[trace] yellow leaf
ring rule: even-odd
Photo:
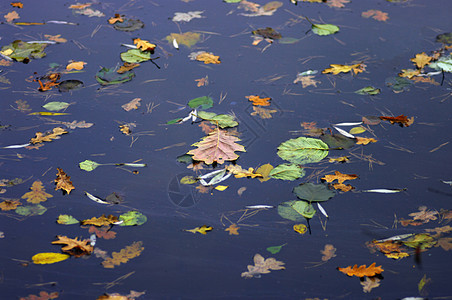
[[[0,203],[0,209],[3,211],[15,210],[21,204],[20,200],[16,200],[10,199],[12,200],[6,200]]]
[[[359,177],[355,174],[345,174],[338,172],[340,171],[335,171],[335,175],[325,175],[322,179],[328,182],[332,182],[337,179],[339,183],[342,183],[347,180],[353,180]]]
[[[262,178],[258,178],[259,181],[262,182],[268,181],[270,179],[269,174],[273,168],[273,166],[272,165],[267,163],[259,167],[256,171],[256,173],[260,174],[264,177]]]
[[[349,160],[350,159],[346,156],[342,156],[342,157],[333,158],[329,158],[329,162],[331,163],[336,162],[348,162]]]
[[[34,264],[50,264],[62,261],[67,259],[71,256],[67,254],[55,253],[39,253],[35,255],[32,258]]]
[[[154,51],[154,50],[156,46],[157,45],[150,43],[151,42],[144,40],[139,39],[141,38],[137,38],[133,40],[134,44],[136,44],[138,49],[139,49],[142,51]]]
[[[336,183],[332,185],[334,189],[344,191],[342,192],[347,192],[354,189],[354,187],[349,184],[346,185],[342,183]]]
[[[358,144],[366,145],[370,143],[374,143],[378,141],[373,138],[368,138],[356,137],[357,141],[358,142],[356,144],[360,145]]]
[[[404,252],[396,252],[394,253],[386,253],[385,256],[389,258],[396,259],[405,258],[403,257],[408,257],[409,255],[408,253]]]
[[[252,177],[250,178],[262,177],[262,175],[257,173],[254,173],[254,169],[252,168],[247,169],[249,170],[244,169],[239,165],[229,165],[226,167],[229,172],[235,175],[235,178]]]
[[[100,217],[94,217],[90,219],[84,220],[81,221],[81,224],[84,225],[90,225],[99,226],[110,225],[119,221],[118,218],[118,217],[111,215],[105,216],[105,214],[104,214]]]
[[[430,62],[433,58],[425,54],[427,53],[423,52],[419,54],[416,54],[415,58],[412,58],[411,61],[415,63],[418,68],[421,69],[426,65],[430,63]]]
[[[359,134],[364,132],[367,130],[364,127],[360,126],[356,127],[355,127],[350,130],[349,133],[353,135],[355,134]]]
[[[41,181],[37,180],[38,181],[33,182],[32,186],[30,189],[33,191],[25,193],[21,198],[23,199],[27,199],[28,202],[35,203],[35,204],[46,201],[49,198],[54,197],[50,194],[46,193]]]
[[[0,51],[0,53],[6,56],[7,56],[13,53],[14,52],[13,49],[8,48],[8,49],[3,50],[5,51]]]
[[[202,53],[196,56],[196,60],[205,62],[203,63],[206,64],[219,64],[222,62],[219,60],[220,56],[216,56],[211,53],[205,52]]]
[[[183,184],[193,184],[197,182],[197,179],[193,176],[183,176],[185,177],[181,178],[180,183]]]
[[[8,14],[4,15],[5,20],[8,22],[12,22],[14,20],[19,18],[19,14],[15,11],[11,11],[13,12],[9,12]]]
[[[293,226],[293,230],[298,233],[302,234],[306,233],[307,229],[306,225],[302,224],[297,224]]]
[[[227,189],[229,187],[227,186],[219,185],[214,188],[219,191],[223,191]]]
[[[117,22],[123,23],[124,21],[121,15],[119,14],[115,14],[115,16],[110,18],[109,21],[108,19],[109,24],[115,24]]]
[[[334,75],[336,75],[342,72],[345,73],[352,71],[356,74],[363,72],[365,69],[365,65],[360,63],[360,64],[349,65],[331,64],[330,63],[331,68],[328,68],[322,71],[323,74],[330,73]]]
[[[234,223],[229,226],[229,227],[224,230],[229,232],[229,235],[239,235],[238,230],[241,227],[239,227]]]
[[[409,79],[413,78],[413,77],[418,75],[420,74],[420,70],[406,69],[402,69],[402,72],[398,74],[400,78],[401,77],[405,77]]]
[[[200,233],[205,235],[207,232],[212,230],[214,228],[206,225],[202,225],[204,226],[194,228],[192,229],[184,229],[184,231],[191,232],[195,234],[196,233]]]
[[[71,63],[66,66],[66,70],[70,71],[71,70],[75,69],[76,70],[81,70],[83,69],[85,64],[86,64],[86,62],[80,61],[76,61]]]

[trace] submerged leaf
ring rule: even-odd
[[[42,202],[47,201],[47,199],[53,197],[53,195],[46,193],[41,181],[39,180],[38,180],[34,182],[33,183],[30,189],[33,191],[29,192],[28,192],[24,194],[21,198],[23,199],[27,199],[27,202],[35,203],[36,204]]]
[[[120,74],[115,71],[116,70],[105,68],[103,67],[100,71],[97,72],[95,77],[98,82],[102,85],[107,85],[124,83],[131,80],[135,76],[135,72],[129,71]]]
[[[305,200],[311,202],[321,202],[326,201],[335,196],[335,193],[327,188],[327,186],[323,184],[303,183],[293,188],[293,193],[300,199]]]
[[[306,218],[310,219],[315,215],[316,211],[314,207],[309,203],[305,201],[295,200],[292,201],[284,202],[278,205],[278,214],[283,218],[297,222],[304,220]]]
[[[261,274],[265,274],[270,273],[270,270],[280,270],[285,269],[284,264],[284,262],[280,261],[278,261],[274,258],[269,258],[265,259],[259,254],[255,254],[254,259],[254,265],[249,265],[247,266],[248,270],[247,272],[243,272],[240,277],[251,278],[257,276]]]
[[[103,267],[106,268],[115,268],[113,267],[118,266],[122,263],[126,263],[131,259],[140,256],[143,250],[144,250],[143,243],[144,242],[138,241],[140,242],[135,242],[130,245],[125,247],[125,248],[120,250],[120,252],[112,252],[112,257],[107,257],[102,263]]]
[[[180,44],[184,45],[190,48],[194,45],[199,41],[201,37],[200,33],[190,32],[187,32],[183,33],[172,33],[166,37],[166,39],[169,43],[173,43],[173,40],[175,40]]]
[[[203,110],[205,110],[212,107],[213,105],[213,100],[211,97],[207,96],[203,96],[203,97],[194,98],[188,102],[188,106],[193,109],[195,109],[199,108]]]

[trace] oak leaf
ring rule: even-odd
[[[322,179],[328,182],[333,182],[334,180],[338,180],[338,183],[342,184],[344,181],[349,180],[353,180],[358,178],[358,175],[354,174],[343,174],[338,171],[335,171],[335,175],[325,175]]]
[[[11,2],[10,4],[12,7],[23,8],[23,3],[19,2]]]
[[[330,73],[334,75],[336,75],[342,72],[345,73],[349,73],[347,72],[353,71],[354,75],[363,72],[365,69],[365,65],[361,63],[357,64],[349,65],[331,64],[330,65],[331,68],[328,68],[322,71],[323,74]]]
[[[236,142],[241,140],[225,131],[217,128],[211,132],[199,142],[192,145],[198,148],[190,150],[187,154],[193,155],[193,160],[202,161],[208,165],[214,162],[221,164],[225,161],[232,161],[236,160],[240,156],[233,152],[238,151],[246,152],[245,148],[241,145],[236,143]]]
[[[87,64],[86,62],[80,61],[75,61],[70,63],[66,66],[66,70],[68,71],[73,70],[81,70],[83,69],[85,64]]]
[[[105,216],[105,214],[104,214],[100,217],[94,217],[90,219],[84,220],[81,221],[81,224],[84,225],[88,225],[101,226],[110,225],[119,221],[118,217],[111,215]]]
[[[363,287],[363,291],[366,293],[370,293],[373,288],[380,286],[380,279],[378,278],[372,278],[366,277],[366,279],[365,280],[360,282],[360,283]]]
[[[35,144],[45,142],[50,142],[55,139],[59,139],[62,134],[69,133],[60,127],[55,127],[57,128],[53,128],[51,133],[44,134],[40,132],[38,132],[36,133],[36,137],[32,138],[31,137],[30,143]]]
[[[56,174],[57,176],[56,180],[55,178],[55,183],[56,185],[55,190],[61,189],[65,191],[68,194],[75,188],[72,183],[69,176],[61,169],[59,168],[57,168],[58,173]]]
[[[90,239],[80,240],[78,238],[72,239],[65,236],[61,236],[57,235],[58,240],[57,241],[53,241],[52,244],[63,244],[67,245],[61,248],[62,251],[76,257],[80,257],[84,255],[88,255],[92,253],[93,251],[93,246],[90,245]]]
[[[248,265],[247,267],[248,271],[242,273],[240,277],[250,278],[264,274],[270,273],[271,270],[281,270],[286,268],[283,266],[285,263],[281,261],[277,261],[276,259],[271,257],[266,259],[259,254],[255,254],[254,259],[253,257],[254,263],[254,265]]]
[[[144,40],[139,39],[141,38],[137,38],[133,40],[133,42],[137,47],[139,50],[144,51],[149,51],[153,52],[156,46],[155,44],[149,43],[151,42]]]
[[[0,203],[0,209],[3,211],[15,210],[21,203],[19,199],[15,200],[4,200],[4,201]]]
[[[361,16],[365,18],[369,18],[371,17],[376,20],[381,21],[387,21],[389,18],[388,14],[379,10],[376,10],[372,9],[364,12],[362,12]]]
[[[184,231],[191,232],[195,234],[196,233],[200,233],[204,235],[209,231],[213,230],[213,227],[205,225],[202,225],[202,226],[191,229],[184,229]]]
[[[272,99],[269,97],[262,98],[259,96],[255,95],[251,95],[249,96],[245,96],[248,100],[252,102],[253,105],[258,106],[269,106],[270,104],[270,102],[268,102]]]
[[[29,192],[28,192],[24,194],[21,198],[23,199],[27,199],[27,202],[36,203],[47,201],[47,199],[53,197],[53,195],[46,193],[41,181],[38,180],[34,182],[33,183],[30,189],[33,191]]]
[[[229,227],[224,230],[229,232],[229,235],[239,235],[238,230],[241,227],[239,227],[234,223],[229,226]]]
[[[140,101],[143,99],[139,98],[134,98],[134,99],[127,103],[121,106],[125,111],[129,111],[133,109],[139,109],[137,108],[141,105]]]
[[[320,250],[321,254],[323,254],[322,259],[322,261],[326,262],[327,261],[334,257],[336,257],[336,255],[335,253],[337,249],[332,245],[331,244],[327,244],[324,246],[324,250]]]
[[[196,60],[204,62],[204,64],[219,64],[222,62],[219,60],[220,56],[217,56],[213,55],[213,53],[204,52],[196,56]]]
[[[365,277],[363,276],[371,277],[380,274],[384,271],[381,267],[381,266],[376,267],[376,263],[374,263],[369,266],[370,267],[366,267],[366,265],[362,265],[358,267],[356,263],[353,267],[349,266],[345,268],[340,268],[339,266],[338,270],[349,276]]]
[[[4,17],[7,22],[11,22],[16,19],[19,19],[19,15],[16,11],[12,11],[12,12],[7,13],[9,14],[4,15]]]
[[[64,122],[60,123],[71,129],[82,128],[88,128],[94,125],[93,123],[88,123],[85,121],[81,121],[77,122],[77,120],[75,120],[71,122]]]
[[[140,64],[138,63],[132,63],[124,62],[124,64],[116,71],[118,74],[122,74],[127,72],[135,68],[140,66]]]
[[[143,242],[139,241],[138,241],[120,250],[120,252],[113,252],[111,258],[108,258],[103,261],[102,264],[105,268],[114,268],[114,267],[127,262],[131,259],[137,257],[141,254],[144,249],[143,244]]]
[[[392,124],[398,123],[399,125],[403,127],[404,126],[408,127],[414,123],[414,117],[410,118],[404,115],[400,115],[396,117],[380,116],[379,118],[382,120],[384,120],[388,121]]]
[[[360,145],[358,144],[366,145],[370,143],[374,143],[378,141],[377,140],[373,138],[366,138],[360,137],[356,137],[357,141],[356,144]]]
[[[327,4],[329,7],[342,8],[346,6],[344,4],[351,2],[348,0],[327,0]]]
[[[251,114],[252,116],[259,115],[260,118],[263,119],[268,119],[272,118],[272,115],[270,114],[278,112],[278,110],[268,109],[258,106],[253,106],[254,113],[253,111]]]
[[[413,62],[414,62],[419,69],[423,69],[425,65],[429,64],[433,57],[428,56],[425,52],[423,52],[419,54],[416,54],[415,58],[409,59]]]

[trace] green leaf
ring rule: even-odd
[[[422,250],[433,247],[437,242],[433,237],[428,234],[424,233],[419,233],[421,234],[417,234],[412,237],[411,237],[405,241],[401,242],[406,246],[413,248],[418,248]]]
[[[212,112],[198,111],[197,116],[202,119],[210,121],[213,125],[218,123],[219,128],[234,127],[238,125],[239,124],[235,120],[234,116],[231,115],[221,114],[218,115]]]
[[[339,27],[335,25],[329,24],[312,24],[312,31],[316,34],[321,36],[326,35],[330,35],[335,33],[339,31]]]
[[[292,201],[284,202],[278,205],[278,214],[282,217],[286,219],[298,222],[306,218],[310,219],[315,215],[316,211],[313,206],[309,203],[305,201],[295,200]]]
[[[319,162],[328,155],[328,145],[318,139],[302,137],[297,138],[286,141],[279,145],[277,154],[283,159],[296,164],[305,164]]]
[[[435,62],[431,63],[428,65],[429,67],[437,70],[441,70],[445,72],[452,72],[452,54],[448,55],[450,56],[441,57]]]
[[[366,131],[366,128],[365,128],[361,126],[356,126],[358,127],[354,127],[348,132],[353,135],[362,133]]]
[[[136,20],[132,19],[125,19],[125,17],[123,22],[118,22],[113,25],[114,29],[121,31],[129,32],[137,30],[143,27],[144,27],[144,23],[141,21],[137,19]]]
[[[293,181],[302,177],[305,175],[305,170],[299,166],[295,164],[281,164],[272,169],[269,174],[269,177],[277,179]]]
[[[176,118],[178,119],[174,119],[167,121],[166,125],[167,124],[168,125],[175,124],[179,123],[182,119],[183,118]]]
[[[335,196],[335,194],[333,191],[329,190],[327,186],[323,184],[304,183],[297,186],[293,189],[293,193],[300,199],[305,200],[311,202],[319,202],[326,201]]]
[[[372,86],[369,86],[362,88],[354,92],[361,95],[375,95],[380,94],[381,90]]]
[[[300,39],[289,37],[282,37],[282,38],[278,40],[277,39],[278,43],[285,44],[293,44],[299,41],[300,41]]]
[[[212,98],[207,96],[203,96],[203,97],[194,98],[188,102],[188,106],[193,109],[195,109],[201,106],[201,109],[205,110],[209,108],[213,107],[213,102]]]
[[[58,111],[67,108],[70,104],[66,102],[50,102],[42,106],[44,108],[50,111]]]
[[[436,42],[439,42],[445,44],[452,44],[452,34],[450,31],[449,33],[445,33],[441,34],[436,37]]]
[[[198,180],[193,176],[189,176],[189,175],[187,176],[183,176],[185,177],[181,178],[180,183],[183,184],[187,185],[188,183],[188,185],[196,183]]]
[[[390,77],[385,80],[386,85],[392,89],[395,93],[397,93],[409,90],[410,86],[412,85],[412,81],[408,79],[403,77],[396,76],[394,77]],[[429,67],[431,65],[430,63]]]
[[[138,63],[150,60],[151,58],[151,53],[147,51],[145,52],[142,51],[138,49],[131,49],[127,51],[120,54],[122,60],[128,63]]]
[[[85,161],[79,163],[80,170],[81,169],[89,172],[94,170],[95,169],[99,166],[102,165],[94,161],[89,160],[85,160]]]
[[[34,58],[36,59],[44,57],[46,54],[44,50],[48,44],[31,43],[27,43],[20,40],[17,40],[7,46],[3,46],[1,49],[2,52],[9,49],[13,50],[13,52],[7,56],[20,62],[24,61],[28,62],[29,59]]]
[[[189,164],[193,162],[192,155],[184,154],[179,156],[178,156],[176,160],[180,163],[182,163]]]
[[[83,87],[83,82],[79,80],[64,80],[58,84],[58,90],[61,92],[67,92],[75,90]]]
[[[125,221],[119,225],[121,226],[130,226],[141,225],[147,222],[147,217],[141,213],[137,211],[130,211],[126,213],[119,216],[119,221]]]
[[[331,135],[327,134],[328,135],[323,135],[319,138],[331,148],[342,149],[348,149],[354,146],[356,142],[355,139],[349,138],[344,136],[340,134],[335,134]]]
[[[57,218],[57,223],[59,224],[68,225],[77,224],[80,222],[72,216],[68,215],[59,215],[58,220]]]
[[[186,32],[184,33],[172,33],[165,38],[170,44],[172,44],[174,39],[176,40],[178,44],[184,45],[190,48],[194,45],[201,39],[201,35],[200,33],[190,32]]]
[[[126,82],[132,80],[132,79],[135,75],[135,73],[131,71],[128,71],[122,74],[117,73],[115,70],[106,68],[103,67],[100,71],[97,72],[95,77],[98,82],[102,85],[107,85],[118,84]]]
[[[272,246],[267,248],[266,250],[273,254],[276,254],[280,252],[283,246],[288,245],[286,244],[282,244],[284,245],[276,246]]]
[[[41,215],[45,213],[47,210],[48,209],[39,204],[34,205],[20,206],[16,208],[15,212],[20,215],[27,216]]]

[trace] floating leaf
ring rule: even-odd
[[[177,22],[182,22],[180,21],[187,22],[188,22],[195,18],[202,18],[204,17],[200,15],[205,11],[190,11],[186,13],[176,12],[175,13],[174,18],[173,16],[172,21]]]
[[[83,225],[92,225],[100,227],[101,226],[110,225],[119,221],[118,217],[111,215],[105,216],[105,214],[104,214],[100,217],[94,217],[90,219],[82,220],[81,223]]]
[[[323,74],[330,73],[334,75],[336,75],[342,72],[347,73],[353,71],[354,74],[357,74],[363,72],[366,66],[360,63],[361,64],[347,65],[333,64],[329,64],[331,68],[328,68],[322,71]]]
[[[340,149],[348,149],[354,146],[355,144],[355,139],[347,137],[341,134],[334,134],[332,135],[326,134],[319,137],[325,143],[331,148]]]
[[[265,27],[267,28],[262,28],[254,30],[252,32],[253,35],[258,35],[264,38],[269,39],[273,39],[271,40],[277,39],[275,40],[280,39],[282,38],[281,34],[272,28],[270,27]]]
[[[283,159],[295,164],[305,164],[319,162],[328,155],[328,145],[318,139],[302,137],[297,138],[286,141],[279,145],[277,155]]]
[[[49,102],[42,106],[44,108],[50,111],[58,111],[67,108],[70,104],[66,102]]]
[[[177,43],[182,44],[190,48],[194,45],[200,40],[201,36],[199,33],[191,32],[180,33],[172,33],[166,37],[166,39],[169,43],[173,43],[173,39],[177,41]]]
[[[379,10],[372,9],[364,12],[362,12],[361,16],[365,18],[369,18],[371,17],[376,20],[381,21],[387,21],[389,18],[388,14]]]
[[[32,260],[34,264],[51,264],[62,261],[67,259],[71,256],[70,255],[58,253],[38,253],[32,257]]]
[[[144,52],[138,49],[130,49],[127,51],[120,54],[121,58],[124,62],[131,63],[138,63],[150,60],[151,58],[151,53],[149,52]]]
[[[212,107],[213,105],[213,100],[211,97],[207,96],[203,96],[203,97],[194,98],[188,102],[188,106],[193,109],[197,109],[199,108],[203,110],[205,110]]]
[[[195,234],[196,233],[200,233],[204,235],[209,231],[210,231],[214,228],[213,227],[205,225],[191,229],[184,229],[184,231],[191,232]]]
[[[262,98],[260,96],[254,95],[244,97],[246,98],[254,104],[252,105],[259,106],[269,106],[270,104],[270,102],[268,102],[272,99],[270,97]]]
[[[143,99],[139,98],[134,98],[129,102],[121,106],[125,111],[131,111],[133,109],[138,109],[141,104],[140,101]]]
[[[120,220],[118,221],[124,221],[118,225],[122,226],[134,226],[141,225],[147,222],[147,217],[141,213],[137,211],[130,211],[128,212],[120,215],[118,219]]]
[[[283,246],[288,245],[286,244],[282,244],[284,245],[276,246],[272,246],[267,248],[266,250],[273,254],[276,254],[280,252]]]
[[[20,206],[16,208],[15,212],[20,215],[27,216],[31,216],[40,215],[44,214],[47,210],[47,208],[39,204],[35,204],[37,205]]]
[[[323,184],[303,183],[294,188],[293,193],[299,198],[311,202],[321,202],[326,201],[335,196],[335,193],[327,188],[327,186]]]
[[[65,80],[59,83],[58,86],[58,90],[61,92],[67,92],[76,90],[82,88],[84,85],[82,81],[73,79],[71,80]]]
[[[406,78],[398,77],[390,77],[385,80],[386,85],[392,89],[394,93],[399,93],[404,91],[408,91],[410,87],[413,83],[412,81]]]
[[[106,268],[115,268],[113,267],[118,266],[122,263],[126,263],[131,259],[137,257],[141,254],[144,249],[143,244],[140,240],[139,242],[135,242],[132,244],[126,247],[118,252],[112,252],[112,257],[107,257],[102,263],[105,269]]]
[[[72,216],[70,215],[59,215],[58,220],[57,218],[57,223],[60,224],[66,225],[79,224],[79,221]]]
[[[357,126],[359,127],[354,127],[348,132],[353,135],[354,135],[362,133],[366,131],[366,128],[365,128],[361,126]]]
[[[33,183],[30,189],[33,191],[29,192],[28,192],[24,194],[21,198],[23,199],[27,199],[27,202],[30,202],[36,204],[42,202],[47,201],[47,199],[53,197],[53,195],[46,193],[41,181],[38,180],[34,182]]]
[[[212,112],[200,111],[197,112],[197,117],[201,118],[202,119],[210,121],[213,124],[217,125],[221,128],[232,127],[234,127],[238,125],[238,123],[233,115],[222,114],[218,114],[218,115]]]
[[[16,200],[10,199],[12,200],[4,200],[4,201],[0,203],[0,209],[3,211],[15,210],[19,205],[21,205],[23,204],[19,201],[21,200]]]
[[[304,218],[312,218],[315,214],[316,210],[311,204],[305,201],[294,200],[292,201],[284,202],[278,205],[278,214],[283,218],[297,222],[304,220]]]
[[[81,169],[87,171],[92,171],[97,168],[97,167],[103,165],[93,161],[89,160],[85,160],[85,161],[79,163],[80,170]]]
[[[347,180],[353,180],[358,178],[359,177],[355,174],[343,174],[338,171],[335,171],[335,175],[326,175],[322,178],[321,179],[325,180],[327,182],[333,182],[334,180],[338,180],[339,183],[342,183]]]
[[[137,49],[141,50],[143,52],[149,51],[149,52],[153,53],[153,52],[156,47],[156,45],[151,43],[150,42],[145,40],[141,40],[140,38],[135,38],[134,40],[133,38],[133,43],[136,45]]]
[[[214,188],[219,191],[223,191],[227,189],[228,187],[229,186],[219,185]]]
[[[349,276],[365,277],[363,276],[371,277],[380,274],[384,271],[381,267],[381,266],[376,267],[376,263],[372,263],[369,267],[366,267],[366,265],[362,265],[358,267],[356,264],[353,267],[349,266],[345,268],[340,268],[339,266],[338,270]]]
[[[43,57],[47,54],[43,51],[46,48],[47,44],[34,43],[30,43],[24,42],[20,40],[17,40],[12,43],[1,48],[1,52],[3,53],[8,50],[9,54],[4,54],[17,61],[22,62],[29,62],[31,58],[38,59]]]
[[[436,42],[442,43],[445,44],[452,44],[452,32],[448,32],[450,33],[445,33],[441,34],[436,37]]]
[[[280,261],[278,261],[274,258],[269,258],[265,259],[259,254],[255,254],[254,259],[253,257],[254,263],[254,265],[248,265],[247,267],[248,271],[241,274],[241,277],[250,278],[259,276],[261,274],[265,274],[270,273],[270,270],[280,270],[285,269],[284,264],[284,262]]]
[[[56,174],[57,176],[58,177],[54,180],[56,185],[55,190],[61,189],[65,191],[68,194],[75,188],[70,180],[70,176],[66,176],[68,175],[62,170],[63,169],[57,168],[58,173]]]
[[[106,68],[103,67],[100,71],[97,72],[95,77],[98,82],[102,85],[107,85],[124,83],[131,80],[135,75],[135,73],[131,71],[125,72],[121,74],[118,73],[114,70]]]
[[[259,167],[256,171],[256,173],[260,174],[264,177],[263,178],[259,178],[257,179],[261,182],[264,182],[270,179],[269,175],[273,167],[272,165],[267,163]]]
[[[57,235],[57,241],[53,241],[52,244],[62,244],[67,246],[63,246],[61,250],[71,255],[76,257],[80,257],[84,255],[88,255],[92,253],[93,251],[93,246],[90,245],[90,239],[80,240],[77,238],[73,239],[66,237],[68,236],[63,236]]]
[[[37,132],[35,137],[30,140],[30,143],[34,144],[39,143],[46,142],[50,142],[55,139],[59,139],[61,134],[69,133],[60,127],[55,127],[57,128],[53,128],[51,133],[46,134],[40,133],[42,132]]]
[[[314,33],[321,36],[334,34],[335,33],[339,31],[339,27],[335,25],[329,24],[312,24],[312,26],[311,28]]]
[[[440,57],[436,62],[432,63],[429,64],[429,67],[446,72],[452,72],[452,54],[449,55]]]
[[[201,61],[205,63],[203,64],[219,64],[222,62],[218,59],[220,59],[220,56],[215,56],[213,53],[203,52],[199,54],[198,54],[195,59],[198,61]]]
[[[76,62],[72,62],[67,65],[66,68],[67,71],[76,70],[81,70],[83,69],[85,64],[87,64],[86,62],[80,61],[74,61]]]
[[[375,95],[380,94],[381,90],[372,86],[369,86],[362,88],[354,92],[361,95]]]
[[[269,173],[269,177],[277,179],[293,181],[302,177],[305,175],[305,170],[298,165],[294,164],[281,164],[272,169]]]
[[[399,124],[403,127],[403,126],[407,127],[413,124],[414,122],[414,117],[410,118],[404,115],[400,115],[396,117],[380,116],[379,118],[382,120],[384,120],[388,121],[392,124],[398,123]]]
[[[370,293],[373,288],[380,286],[380,279],[376,277],[371,277],[373,278],[366,277],[364,281],[360,281],[360,283],[363,287],[363,292],[366,293]]]
[[[131,19],[123,18],[123,22],[117,22],[113,24],[113,28],[119,31],[121,31],[130,32],[135,31],[144,27],[144,23],[141,21],[137,19]]]
[[[293,230],[298,233],[301,234],[303,234],[307,232],[307,226],[303,224],[295,224],[297,225],[293,225]]]
[[[234,223],[229,226],[229,227],[224,230],[229,232],[229,235],[239,235],[238,230],[241,227],[239,227]]]

